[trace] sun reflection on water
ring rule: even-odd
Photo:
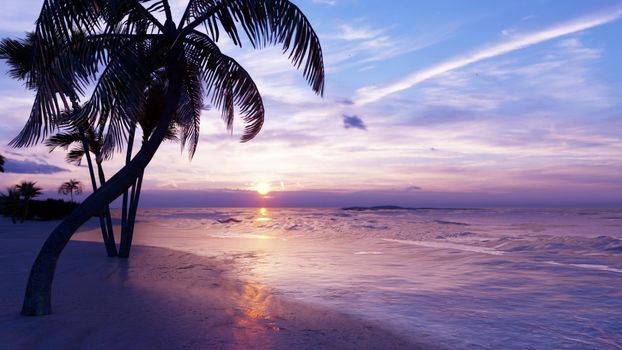
[[[269,217],[268,216],[268,209],[266,208],[260,208],[259,211],[259,217],[255,220],[259,222],[265,222],[273,220]]]

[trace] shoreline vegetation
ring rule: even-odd
[[[79,203],[57,199],[49,198],[44,200],[31,200],[29,204],[29,210],[25,218],[26,220],[47,221],[54,221],[59,220],[65,217],[79,206]],[[17,219],[23,217],[23,209],[18,208],[14,209],[13,204],[4,198],[0,198],[0,215],[2,215],[9,218],[16,215]]]
[[[64,218],[81,204],[73,201],[73,192],[77,193],[76,186],[79,186],[79,181],[73,180],[71,191],[72,196],[71,201],[67,202],[61,199],[48,198],[44,200],[38,200],[34,199],[41,196],[43,189],[31,181],[25,181],[8,188],[5,193],[0,192],[0,215],[10,217],[14,224],[18,222],[23,223],[27,220],[41,220],[45,221],[54,220],[59,220]],[[59,188],[59,193],[69,194],[69,192],[64,193],[64,186],[70,182],[61,185],[62,191]]]
[[[58,301],[55,314],[42,318],[25,318],[20,316],[17,306],[23,295],[23,284],[29,275],[24,268],[36,253],[40,243],[52,222],[29,222],[25,225],[13,226],[5,219],[0,219],[3,243],[0,247],[0,260],[7,278],[0,299],[0,343],[9,348],[15,349],[44,347],[49,348],[129,349],[138,348],[244,349],[255,348],[294,349],[426,349],[430,347],[412,343],[375,324],[328,309],[289,300],[267,286],[257,282],[238,279],[233,272],[234,262],[162,248],[135,246],[132,260],[101,259],[101,242],[71,241],[59,265],[59,274],[55,286]],[[99,240],[96,221],[91,221],[79,235]],[[11,231],[14,226],[21,229]]]

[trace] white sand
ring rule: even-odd
[[[272,292],[269,286],[236,278],[230,262],[162,248],[135,246],[129,261],[106,257],[101,242],[72,241],[63,254],[57,270],[53,293],[54,315],[42,317],[24,317],[19,315],[25,284],[31,264],[42,243],[56,223],[29,222],[22,225],[12,225],[9,220],[0,217],[0,348],[7,349],[301,349],[409,349],[425,347],[409,343],[378,326],[343,314],[286,300]],[[89,240],[96,238],[92,233],[82,238]],[[138,243],[147,244],[142,237]]]

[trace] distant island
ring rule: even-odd
[[[416,208],[403,207],[399,206],[389,205],[381,205],[383,206],[362,207],[345,207],[340,209],[342,210],[357,211],[378,210],[416,210]]]
[[[341,210],[354,211],[364,211],[387,210],[403,210],[407,211],[416,210],[478,210],[480,209],[468,208],[445,208],[423,207],[420,208],[404,207],[392,205],[380,205],[382,206],[362,207],[347,207],[341,208]]]

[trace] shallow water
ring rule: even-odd
[[[347,211],[331,209],[151,209],[141,212],[137,236],[168,232],[171,248],[229,259],[243,277],[259,281],[288,297],[333,308],[379,323],[400,335],[456,349],[622,349],[622,210],[562,209],[540,210],[419,210]]]

